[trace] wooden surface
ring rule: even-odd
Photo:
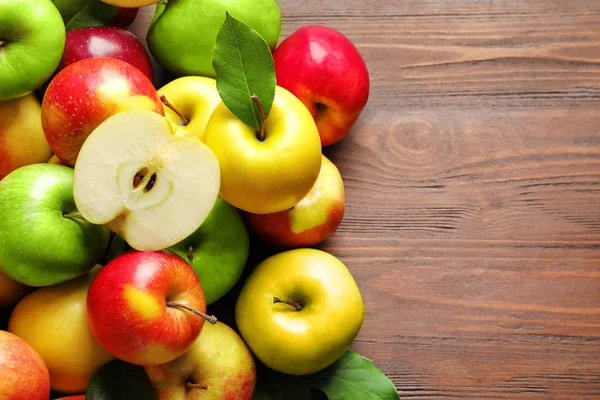
[[[347,189],[347,212],[338,233],[321,247],[340,257],[352,271],[366,301],[366,323],[352,348],[369,358],[391,377],[403,399],[600,399],[600,2],[552,0],[475,1],[471,0],[386,0],[306,1],[280,0],[286,36],[304,24],[324,24],[343,31],[357,46],[366,60],[372,78],[370,100],[357,126],[343,142],[325,150],[340,169]]]

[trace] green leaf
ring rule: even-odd
[[[143,367],[126,363],[120,360],[115,360],[106,364],[97,371],[91,378],[86,390],[85,396],[86,400],[147,400],[153,398],[151,383]]]
[[[280,382],[278,383],[273,383],[257,385],[254,395],[254,400],[311,400],[310,388],[300,385],[288,384],[284,382]]]
[[[331,366],[322,371],[304,378],[311,387],[321,390],[327,394],[329,400],[347,400],[351,399],[362,400],[398,400],[399,396],[397,390],[391,380],[375,367],[371,361],[364,357],[359,355],[351,350],[347,350],[345,354]]]
[[[232,17],[227,13],[223,24],[217,36],[216,43],[213,50],[213,66],[216,73],[217,89],[223,101],[230,111],[246,124],[257,130],[261,130],[261,112],[250,96],[256,95],[260,102],[266,119],[270,111],[274,99],[276,83],[273,58],[267,43],[257,32],[244,23]]]
[[[52,0],[62,16],[67,31],[79,28],[94,26],[100,26],[109,24],[113,19],[119,10],[119,8],[102,2],[99,0]]]

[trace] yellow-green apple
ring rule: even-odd
[[[50,0],[1,0],[0,5],[0,102],[23,96],[38,88],[52,75],[60,60],[65,42],[65,26],[58,10]]]
[[[189,236],[203,223],[213,207],[219,193],[220,175],[218,162],[212,151],[199,139],[188,134],[162,116],[148,110],[129,110],[117,114],[107,119],[90,134],[82,147],[74,171],[74,196],[77,207],[84,218],[92,223],[106,225],[135,249],[151,251],[164,249],[177,243]]]
[[[50,83],[44,95],[41,116],[45,136],[54,153],[62,160],[73,166],[82,145],[92,131],[109,117],[125,110],[134,109],[150,110],[164,116],[162,105],[151,81],[137,68],[126,62],[112,58],[96,57],[78,61],[61,70]]]
[[[46,163],[40,163],[22,167],[12,172],[0,181],[0,271],[13,279],[30,286],[47,286],[69,280],[85,274],[99,262],[108,246],[110,232],[107,228],[82,220],[74,204],[73,193],[73,169],[64,166]]]
[[[245,211],[260,214],[279,212],[290,208],[299,202],[310,190],[317,178],[321,165],[321,148],[319,136],[314,121],[305,106],[286,89],[277,86],[272,108],[264,124],[264,137],[260,137],[255,130],[241,121],[221,102],[212,113],[206,129],[204,141],[214,152],[219,162],[221,170],[221,188],[220,195],[230,204]]]
[[[45,138],[41,123],[41,106],[33,93],[10,101],[0,102],[0,179],[19,167],[30,164],[45,162],[53,154]]]
[[[150,51],[162,66],[179,76],[204,76],[215,77],[215,72],[212,65],[212,54],[216,41],[217,35],[225,19],[226,12],[236,19],[245,23],[255,30],[262,36],[269,46],[273,50],[277,44],[281,28],[281,15],[279,6],[276,0],[180,0],[171,2],[163,1],[157,5],[155,14],[146,36]]]
[[[315,119],[323,146],[327,146],[340,140],[348,134],[358,118],[367,102],[370,88],[369,73],[363,58],[352,42],[339,31],[325,26],[306,26],[299,29],[282,41],[273,54],[277,84],[289,90],[305,104]]]
[[[215,325],[207,324],[191,348],[180,357],[166,364],[145,367],[146,372],[151,381],[156,400],[252,400],[256,381],[256,369],[252,355],[241,337],[232,328],[218,321]]]
[[[174,80],[169,83],[158,90],[159,96],[165,96],[166,101],[172,105],[175,111],[165,105],[165,116],[171,121],[185,128],[190,133],[203,140],[206,127],[210,116],[215,108],[222,101],[216,88],[216,81],[212,78],[196,76],[186,76]]]
[[[39,353],[48,369],[50,376],[51,389],[64,393],[80,393],[85,391],[91,377],[100,367],[115,358],[94,339],[87,322],[86,297],[93,278],[100,268],[99,265],[84,276],[77,279],[36,290],[21,300],[14,309],[9,320],[9,331],[24,339]]]
[[[0,309],[9,307],[17,303],[21,299],[29,292],[31,291],[31,288],[16,281],[10,278],[4,274],[0,272]]]
[[[103,347],[118,358],[133,364],[146,365],[164,364],[180,356],[190,348],[198,336],[204,324],[206,307],[203,292],[196,274],[180,256],[166,251],[156,252],[139,252],[134,250],[120,255],[109,262],[97,275],[91,285],[87,298],[88,323],[94,336]]]
[[[250,228],[259,238],[268,243],[282,248],[303,247],[311,247],[324,240],[335,232],[342,220],[345,209],[345,198],[343,181],[338,169],[330,160],[322,155],[322,166],[316,182],[308,194],[296,205],[290,209],[271,214],[246,214],[246,219]]]
[[[237,300],[235,312],[236,323],[242,336],[252,351],[267,367],[288,374],[301,375],[314,373],[330,365],[343,355],[359,332],[363,322],[364,306],[360,292],[351,274],[343,263],[333,255],[317,249],[304,248],[285,251],[270,257],[259,264],[246,281]]]
[[[112,26],[94,26],[70,30],[66,35],[66,42],[62,58],[57,70],[61,70],[77,61],[88,58],[97,57],[108,57],[118,59],[126,62],[136,67],[151,81],[153,80],[152,65],[149,57],[139,39],[132,33],[126,30]]]
[[[17,336],[9,332],[0,330],[0,398],[8,400],[48,400],[50,393],[50,382],[48,370],[40,356],[31,345]]]
[[[227,293],[240,278],[246,263],[249,252],[249,236],[244,223],[237,209],[220,198],[218,198],[208,217],[194,233],[169,249],[182,257],[189,263],[196,273],[202,286],[207,304],[211,304]]]

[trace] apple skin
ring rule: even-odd
[[[216,106],[222,101],[216,87],[216,80],[212,78],[196,76],[187,76],[173,80],[158,90],[158,96],[165,95],[166,99],[187,119],[189,123],[185,125],[181,118],[168,107],[164,106],[165,117],[174,123],[185,127],[186,131],[202,140],[204,139],[204,133],[209,119]]]
[[[209,215],[199,228],[190,236],[169,249],[187,261],[195,271],[201,283],[207,304],[211,304],[226,294],[240,278],[246,264],[249,252],[249,235],[238,210],[219,197]],[[189,251],[192,247],[192,260],[189,259]]]
[[[262,141],[258,139],[255,130],[242,122],[221,102],[212,113],[205,132],[205,143],[212,149],[218,160],[221,168],[221,183],[220,194],[223,199],[239,209],[256,214],[266,214],[282,211],[292,207],[305,197],[315,183],[321,167],[321,148],[319,136],[314,121],[305,106],[287,90],[278,86],[270,113],[265,122],[265,137]]]
[[[108,245],[109,237],[109,229],[79,219],[65,216],[76,212],[73,195],[73,169],[59,165],[44,163],[25,166],[12,172],[0,181],[0,258],[0,271],[15,280],[30,286],[47,286],[66,281],[83,275],[96,265],[103,255]]]
[[[109,117],[125,110],[134,109],[145,109],[164,115],[162,104],[151,81],[137,68],[126,62],[112,58],[102,57],[82,59],[70,65],[58,73],[48,86],[43,99],[41,117],[45,136],[54,153],[69,165],[74,166],[79,151],[85,140],[94,129]]]
[[[156,400],[252,400],[256,382],[256,368],[252,354],[242,339],[232,328],[218,321],[215,325],[206,324],[198,338],[190,349],[182,356],[166,364],[145,367],[146,372],[152,384]],[[206,386],[206,389],[199,388],[195,389],[187,387],[187,382]]]
[[[370,85],[369,73],[363,58],[351,41],[340,32],[326,26],[306,26],[299,29],[282,41],[273,54],[277,84],[289,90],[304,103],[315,119],[323,147],[339,141],[347,135],[359,117],[368,100]]]
[[[320,172],[315,184],[308,194],[294,208],[271,214],[256,214],[246,213],[245,218],[252,232],[264,242],[283,248],[304,247],[310,247],[316,245],[335,233],[343,218],[345,210],[345,195],[343,181],[338,169],[330,160],[322,155],[322,164]]]
[[[179,303],[201,312],[207,311],[202,289],[195,273],[185,261],[177,255],[166,251],[156,252],[131,251],[120,255],[109,262],[98,274],[92,283],[87,298],[88,322],[93,335],[104,348],[118,358],[133,364],[142,365],[152,365],[166,363],[180,356],[190,348],[200,333],[205,321],[202,317],[180,307],[170,306],[171,302]]]
[[[0,309],[9,307],[15,304],[33,289],[16,281],[3,274],[0,271]]]
[[[80,393],[85,391],[91,377],[100,367],[114,359],[94,338],[87,324],[86,299],[89,287],[100,266],[98,266],[85,276],[59,284],[39,289],[28,295],[18,303],[11,314],[9,321],[9,331],[25,340],[39,353],[49,371],[51,388],[62,393]]]
[[[40,87],[46,80],[50,78],[59,63],[65,43],[65,26],[61,16],[55,5],[49,0],[2,0],[0,4],[0,77],[0,102],[23,96]]]
[[[243,338],[256,357],[268,367],[286,374],[303,375],[314,373],[327,367],[340,358],[353,342],[363,323],[364,306],[360,292],[352,276],[344,264],[331,254],[316,249],[302,248],[282,252],[268,258],[259,264],[246,281],[237,300],[235,312],[236,323]],[[274,302],[274,297],[299,303],[303,308],[299,311],[287,304]]]
[[[8,400],[47,400],[50,395],[50,382],[48,370],[40,356],[26,341],[11,333],[0,330],[0,398]]]
[[[109,26],[95,26],[76,29],[67,32],[65,47],[61,61],[58,67],[59,71],[79,60],[96,57],[106,57],[118,59],[127,62],[140,70],[151,82],[153,79],[153,75],[151,62],[147,53],[139,39],[132,33],[128,31],[117,27]]]
[[[45,162],[53,154],[45,138],[41,123],[41,106],[33,93],[22,97],[8,101],[0,102],[0,180],[19,167],[31,164]]]

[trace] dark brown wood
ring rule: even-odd
[[[367,310],[365,324],[352,348],[368,357],[392,379],[403,399],[600,399],[600,5],[599,1],[527,0],[486,1],[456,0],[371,0],[303,1],[281,0],[285,37],[304,24],[327,25],[342,31],[358,46],[370,69],[372,87],[369,103],[356,127],[344,141],[324,150],[341,170],[347,189],[347,213],[337,234],[320,246],[343,260],[351,270],[363,294]]]

